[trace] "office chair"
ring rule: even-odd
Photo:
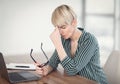
[[[118,51],[112,51],[112,52],[108,58],[106,62],[104,67],[103,68],[107,76],[107,77],[109,84],[120,84],[120,50]]]

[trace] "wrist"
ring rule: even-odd
[[[61,42],[57,43],[54,45],[57,51],[58,50],[62,48],[63,48],[63,46]]]
[[[67,55],[63,47],[64,46],[61,46],[57,49],[55,50],[57,50],[60,61],[62,61]]]
[[[49,65],[47,65],[47,67],[48,73],[47,71],[48,75],[51,71],[52,73],[53,68]]]

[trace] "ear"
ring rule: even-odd
[[[72,22],[72,26],[76,26],[77,24],[77,20],[75,18]]]

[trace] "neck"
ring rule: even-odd
[[[78,41],[80,36],[81,36],[82,32],[77,29],[75,29],[70,39],[72,40],[70,41],[74,41],[72,42]]]

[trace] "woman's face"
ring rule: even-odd
[[[75,29],[72,25],[61,25],[63,26],[58,26],[59,31],[61,35],[64,39],[67,39],[71,37],[72,36]]]

